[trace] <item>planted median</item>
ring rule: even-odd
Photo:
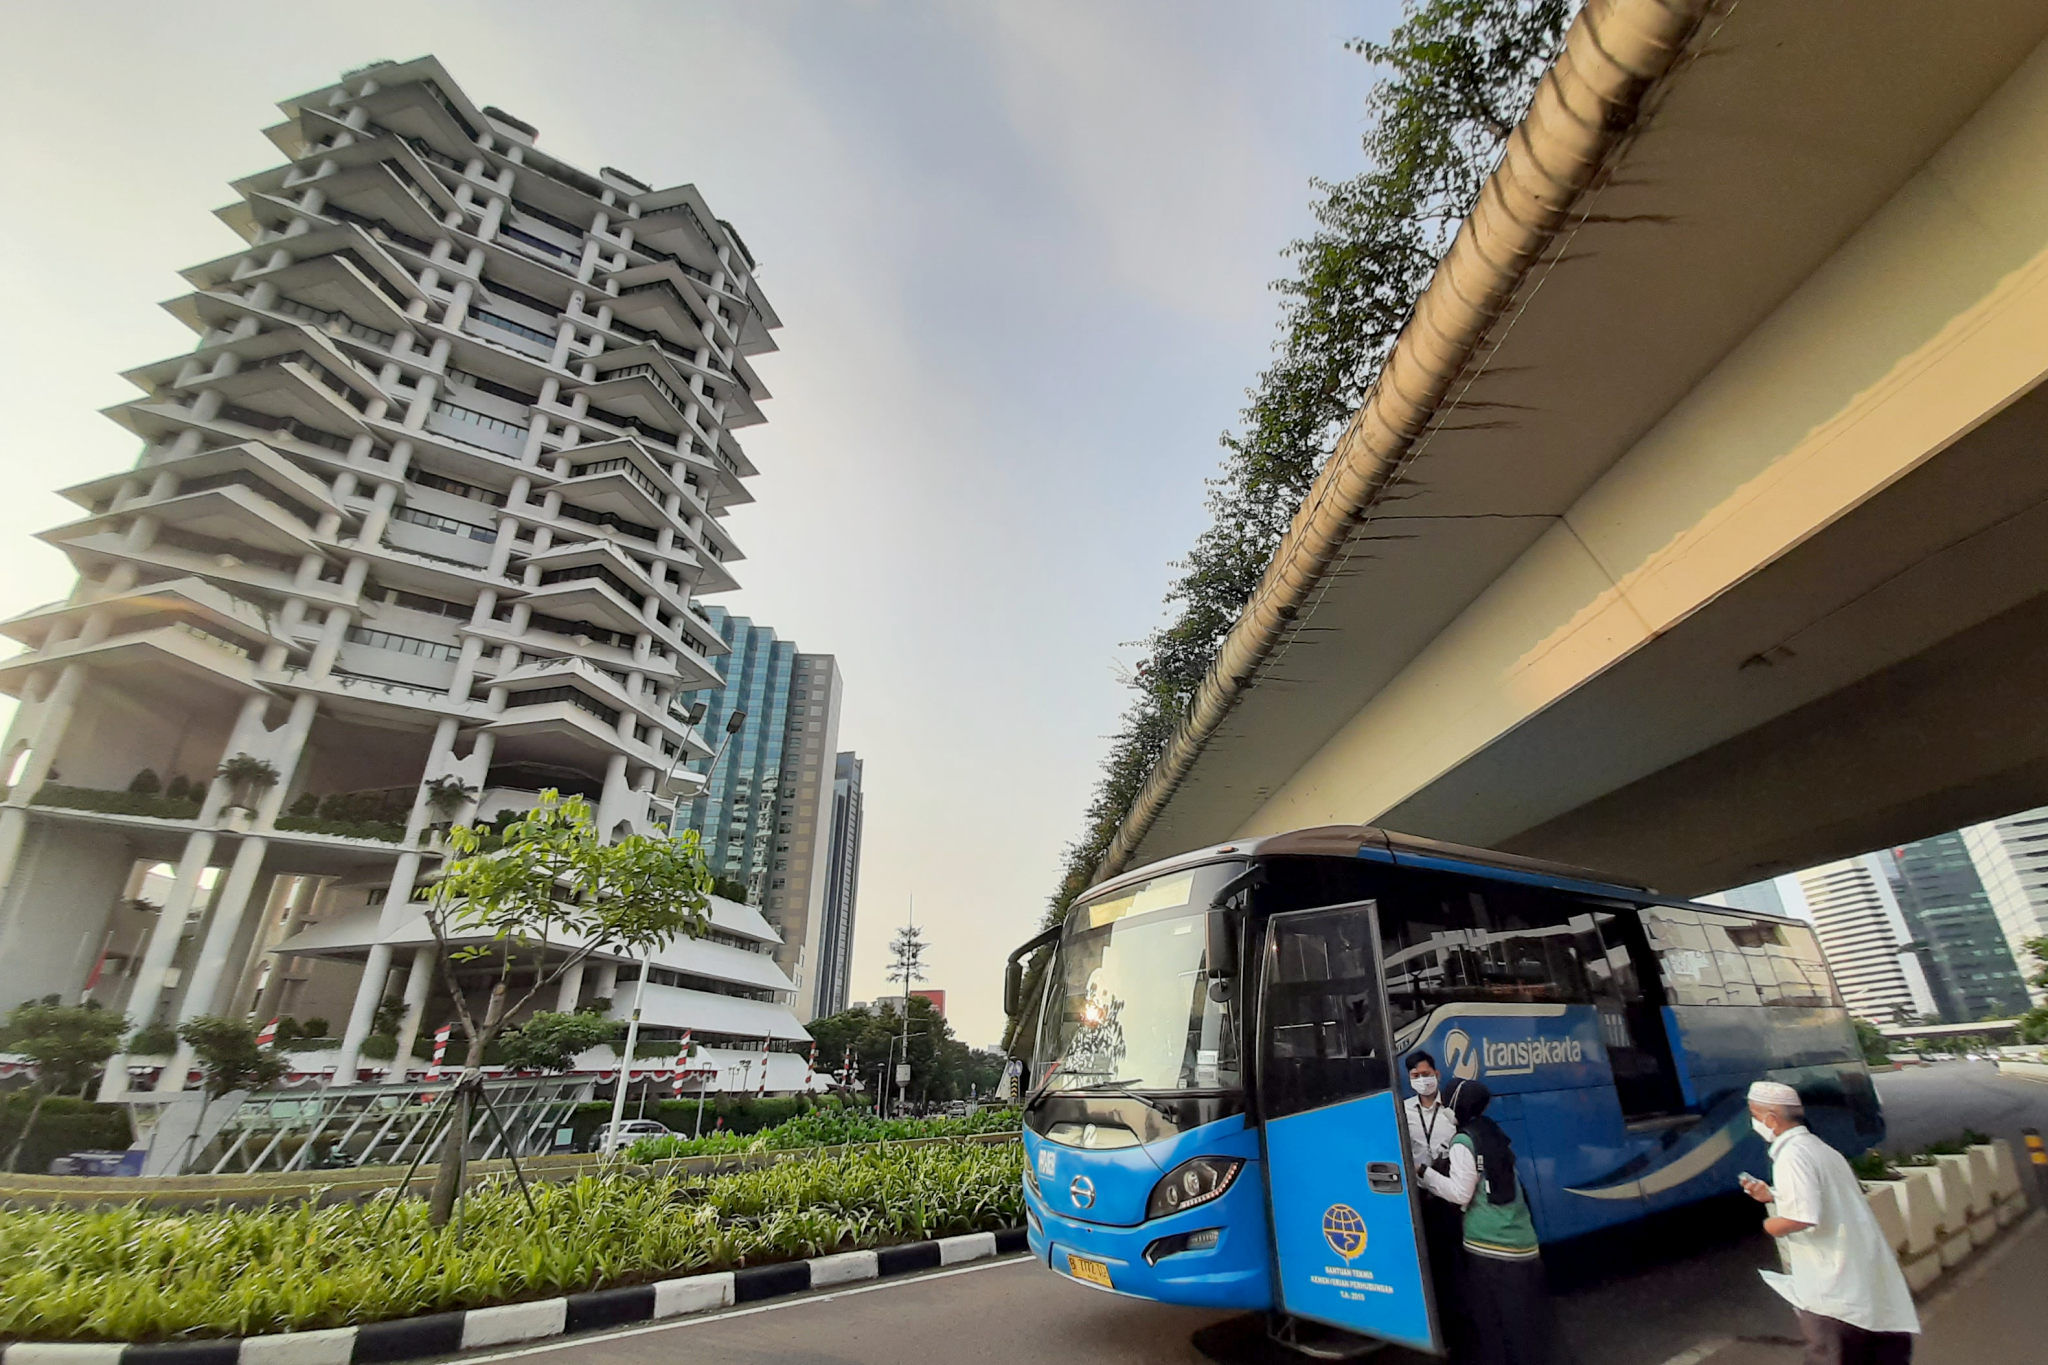
[[[1013,1226],[1021,1221],[1021,1149],[1015,1144],[939,1143],[875,1146],[737,1173],[706,1177],[618,1174],[532,1187],[533,1213],[515,1184],[495,1178],[465,1196],[454,1224],[433,1227],[424,1198],[401,1197],[384,1222],[389,1197],[354,1206],[275,1205],[254,1210],[153,1211],[141,1206],[0,1210],[0,1339],[51,1341],[135,1341],[242,1336],[360,1324]]]

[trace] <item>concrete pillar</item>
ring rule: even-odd
[[[199,829],[190,834],[178,864],[170,893],[146,944],[127,1005],[128,1016],[138,1029],[153,1024],[161,1004],[165,978],[192,907],[200,878],[211,856],[218,837],[211,829]],[[99,1096],[104,1102],[126,1091],[125,1056],[118,1055],[108,1061]]]
[[[436,949],[430,945],[414,949],[404,988],[404,1011],[398,1031],[394,1067],[388,1079],[402,1080],[419,1032],[425,1003],[433,988],[436,976]]]
[[[375,1010],[383,997],[393,955],[390,945],[380,942],[371,946],[345,1029],[332,1085],[346,1086],[355,1084],[361,1044],[369,1032]]]
[[[573,1012],[579,1000],[587,962],[579,961],[569,968],[560,979],[555,1009],[559,1012]]]
[[[279,773],[278,779],[264,794],[255,813],[254,824],[258,830],[273,828],[294,778],[317,708],[317,697],[310,693],[303,693],[295,698],[284,728],[284,733],[275,753],[274,763]]]
[[[605,961],[597,963],[597,977],[593,992],[594,998],[607,999],[615,999],[620,971],[620,964],[615,961]]]
[[[325,878],[301,876],[292,891],[290,906],[279,934],[279,941],[289,940],[302,927],[325,883]],[[279,1013],[286,978],[299,959],[282,959],[277,963],[253,1005],[253,1012],[263,1021]]]
[[[226,963],[256,883],[267,848],[267,840],[245,837],[239,846],[190,975],[178,1017],[178,1024],[216,1012]],[[181,1042],[171,1065],[159,1076],[155,1089],[161,1092],[182,1090],[192,1059],[191,1049]]]
[[[316,679],[324,678],[330,674],[337,654],[354,614],[346,608],[335,607],[330,609],[323,624],[322,636],[315,648],[306,670],[309,677]]]

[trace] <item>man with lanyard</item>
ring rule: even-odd
[[[1421,1172],[1446,1159],[1459,1125],[1449,1106],[1441,1101],[1439,1068],[1431,1053],[1417,1049],[1405,1059],[1412,1095],[1403,1102],[1410,1159],[1420,1186]],[[1457,1292],[1457,1275],[1462,1264],[1463,1212],[1459,1206],[1423,1188],[1419,1200],[1427,1250],[1438,1303],[1452,1302]]]
[[[1802,1099],[1790,1085],[1760,1080],[1750,1087],[1747,1098],[1754,1128],[1769,1144],[1773,1180],[1769,1186],[1745,1172],[1739,1179],[1744,1192],[1772,1208],[1762,1227],[1784,1244],[1790,1277],[1765,1276],[1794,1306],[1806,1342],[1805,1365],[1908,1365],[1919,1324],[1911,1294],[1890,1245],[1846,1159],[1805,1126]]]

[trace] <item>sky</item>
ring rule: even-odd
[[[768,423],[738,433],[762,475],[728,524],[744,552],[739,591],[710,598],[840,662],[846,685],[840,743],[865,759],[866,810],[852,995],[883,994],[888,939],[914,907],[957,1033],[977,1045],[999,1037],[1001,961],[1037,928],[1125,699],[1118,677],[1159,615],[1172,564],[1201,529],[1203,483],[1274,340],[1283,247],[1310,227],[1311,179],[1355,173],[1372,68],[1342,45],[1392,25],[1394,0],[1251,6],[1198,0],[996,3],[358,3],[336,10],[189,1],[178,5],[9,6],[10,41],[0,53],[0,177],[13,205],[0,219],[0,291],[11,315],[0,362],[0,617],[67,594],[72,573],[33,533],[78,515],[51,491],[132,464],[136,441],[96,412],[133,394],[119,372],[190,349],[193,336],[155,305],[183,291],[177,270],[230,253],[238,242],[210,213],[232,200],[226,182],[280,160],[259,129],[277,120],[275,104],[374,59],[438,55],[470,97],[538,125],[540,147],[588,170],[613,164],[658,187],[691,181],[747,240],[783,324],[779,353],[759,358]]]

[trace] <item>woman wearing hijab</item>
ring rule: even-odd
[[[1461,1302],[1473,1365],[1561,1365],[1566,1359],[1545,1283],[1536,1236],[1524,1189],[1516,1176],[1515,1157],[1506,1134],[1485,1112],[1491,1094],[1481,1082],[1466,1080],[1458,1084],[1449,1101],[1459,1128],[1445,1163],[1422,1174],[1424,1189],[1463,1208],[1464,1271]]]

